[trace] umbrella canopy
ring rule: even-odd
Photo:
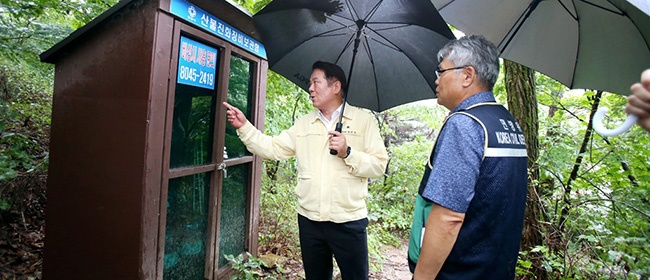
[[[431,0],[448,22],[467,34],[481,34],[497,45],[502,57],[527,66],[555,79],[571,88],[593,89],[628,95],[630,86],[639,81],[639,74],[650,65],[650,0],[473,0]],[[594,117],[594,130],[604,136],[614,136],[626,131],[637,121],[636,116],[630,115],[620,128],[609,130],[603,126],[602,120],[608,108],[599,108]]]
[[[253,17],[267,50],[270,69],[278,73],[308,91],[312,64],[319,60],[337,64],[347,73],[348,87],[346,101],[351,104],[377,111],[381,111],[405,103],[435,97],[435,71],[437,64],[436,53],[446,43],[455,37],[429,0],[342,0],[336,1],[314,0],[274,0]]]
[[[639,74],[650,65],[650,0],[480,0],[431,0],[446,21],[467,34],[481,34],[494,43],[502,53],[502,57],[527,66],[555,79],[571,88],[593,89],[628,95],[630,86],[639,81]]]

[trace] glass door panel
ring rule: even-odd
[[[169,165],[165,208],[163,266],[163,280],[189,279],[218,279],[229,274],[228,263],[224,255],[238,255],[251,250],[251,208],[254,192],[252,187],[254,168],[254,158],[238,137],[235,129],[219,117],[223,115],[221,102],[225,100],[242,111],[250,121],[254,118],[253,94],[256,71],[257,60],[248,54],[239,55],[233,52],[222,42],[209,37],[194,35],[183,36],[189,28],[183,27],[176,38],[180,38],[177,48],[178,67],[172,100],[171,120],[167,127],[171,132],[168,144]],[[228,79],[227,93],[223,82]],[[228,60],[230,64],[229,69],[223,67]]]
[[[186,85],[178,84],[174,101],[173,124],[170,163],[170,168],[175,168],[189,166],[194,166],[207,164],[212,162],[212,152],[215,106],[216,100],[213,90],[204,89]]]
[[[227,102],[232,105],[240,109],[250,121],[252,108],[252,97],[253,63],[246,60],[233,54],[230,60],[230,67],[228,91]],[[224,158],[234,158],[251,155],[246,148],[237,135],[235,128],[227,124],[226,129]]]
[[[224,159],[228,159],[228,177],[223,179],[219,229],[219,251],[218,268],[224,267],[228,263],[224,255],[232,255],[236,256],[248,250],[246,243],[248,224],[248,202],[250,197],[252,157],[247,160],[231,160],[251,155],[238,137],[235,128],[229,125],[226,127]],[[230,58],[230,67],[228,93],[227,102],[240,109],[250,121],[252,114],[252,95],[254,70],[253,63],[234,54]]]
[[[208,211],[210,188],[210,178],[212,172],[169,179],[167,206],[167,215],[165,235],[164,273],[162,279],[173,279],[200,280],[204,279],[204,273],[206,250],[206,238],[208,219]]]
[[[217,100],[216,79],[219,51],[218,49],[181,36],[178,51],[178,70],[173,99],[173,111],[171,123],[171,138],[169,162],[169,178],[167,190],[164,250],[163,261],[163,279],[203,280],[209,255],[214,249],[209,242],[212,231],[209,227],[211,210],[210,203],[214,183],[215,171],[214,154],[216,107]]]
[[[221,212],[220,216],[219,249],[218,269],[222,267],[228,263],[224,255],[232,255],[236,256],[246,251],[247,213],[248,190],[250,183],[250,163],[237,165],[228,168],[228,177],[223,180]]]

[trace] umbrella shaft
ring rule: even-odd
[[[349,88],[350,83],[355,60],[358,49],[360,42],[360,37],[362,30],[361,26],[357,31],[356,37],[355,39],[352,58],[349,72],[348,76],[348,80],[345,86],[343,101],[343,106],[341,110],[341,112],[339,116],[339,120],[336,127],[337,127],[337,131],[341,132],[343,114],[345,109],[345,105]]]
[[[351,80],[352,73],[356,57],[357,51],[358,53],[358,48],[360,44],[360,36],[362,32],[362,31],[361,27],[357,30],[356,39],[355,37],[353,52],[351,62],[347,79],[348,80],[345,86],[345,94],[347,97],[349,87]]]

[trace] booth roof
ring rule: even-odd
[[[115,14],[131,4],[132,2],[136,2],[136,0],[121,0],[112,7],[82,27],[78,29],[46,51],[40,54],[40,61],[54,64],[61,51],[86,35],[91,33],[90,31],[94,30],[103,24]],[[252,19],[252,14],[236,3],[231,0],[221,0],[237,10],[242,15]],[[241,30],[258,40],[261,40],[258,33],[245,32],[248,30]],[[196,2],[196,0],[187,0],[191,2]]]

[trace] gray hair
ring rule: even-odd
[[[445,58],[456,66],[472,66],[475,68],[477,75],[484,85],[491,91],[498,77],[499,71],[499,52],[493,44],[482,36],[478,35],[470,35],[448,42],[437,54],[439,63]]]

